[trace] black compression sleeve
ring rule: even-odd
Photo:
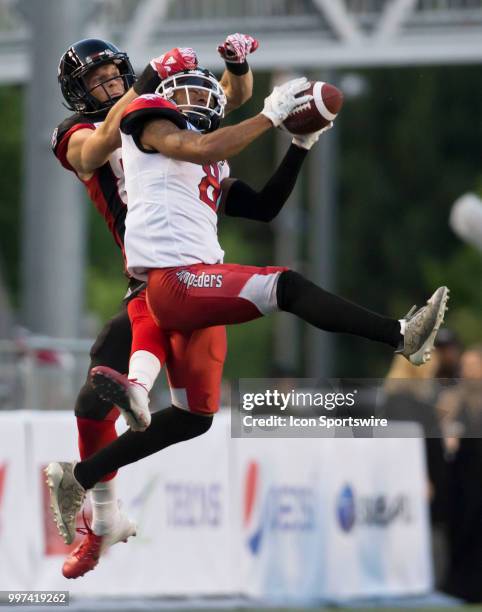
[[[280,211],[292,192],[307,152],[305,149],[291,145],[276,171],[261,191],[257,192],[240,180],[235,181],[231,186],[226,198],[225,212],[228,216],[239,217],[268,222],[274,219]]]
[[[226,69],[233,74],[237,76],[241,76],[247,74],[249,71],[249,66],[247,61],[240,63],[225,61]]]
[[[142,95],[148,93],[154,93],[161,80],[156,70],[155,71],[149,63],[143,71],[133,86],[134,91],[139,95]]]

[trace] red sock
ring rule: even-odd
[[[87,418],[77,417],[78,439],[78,444],[81,460],[84,460],[113,441],[117,439],[117,433],[115,427],[115,422],[119,416],[119,412],[117,408],[113,408],[108,414],[104,420],[100,421]],[[108,481],[115,477],[117,472],[111,472],[102,478],[101,481]]]

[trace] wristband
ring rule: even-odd
[[[133,89],[138,95],[142,95],[148,93],[154,93],[156,89],[161,82],[161,80],[156,70],[149,63],[134,84]]]
[[[249,65],[247,61],[240,63],[231,62],[225,60],[226,69],[233,74],[237,76],[241,76],[247,74],[249,71]]]

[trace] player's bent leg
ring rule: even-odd
[[[174,332],[167,334],[169,345],[167,368],[175,405],[154,414],[150,426],[143,432],[128,431],[107,447],[86,461],[76,465],[76,476],[87,489],[108,471],[139,460],[174,444],[192,439],[207,432],[211,426],[214,413],[218,410],[222,373],[226,352],[226,332],[224,327],[219,326],[187,333]]]
[[[423,309],[400,320],[382,316],[326,291],[295,272],[284,268],[261,268],[223,264],[198,264],[186,267],[154,270],[149,271],[148,298],[154,316],[163,321],[164,328],[186,332],[210,326],[244,322],[277,310],[291,312],[320,329],[331,332],[346,333],[385,343],[397,349],[415,364],[419,364],[428,359],[438,329],[443,319],[448,293],[445,287],[439,288]]]
[[[92,527],[84,531],[84,539],[66,559],[63,565],[62,572],[66,578],[77,578],[95,568],[98,563],[99,557],[110,546],[136,534],[136,525],[120,511],[114,479],[116,471],[106,475],[90,492],[92,511]],[[81,459],[85,459],[117,438],[115,424],[120,412],[109,402],[103,401],[95,392],[88,380],[78,395],[75,410],[77,420],[79,451]],[[131,341],[130,323],[125,309],[104,326],[91,350],[91,364],[89,370],[102,362],[127,370]]]
[[[100,397],[115,404],[121,411],[129,427],[134,431],[143,431],[148,427],[151,421],[151,415],[149,409],[149,393],[166,359],[167,343],[164,335],[150,315],[145,298],[145,291],[134,297],[128,304],[128,312],[132,329],[132,352],[129,364],[129,374],[125,375],[112,368],[101,365],[91,369],[91,383]]]
[[[328,292],[317,286],[296,272],[288,271],[280,275],[277,287],[277,300],[280,309],[294,314],[315,326],[326,331],[353,334],[390,345],[416,365],[420,365],[429,358],[437,332],[443,320],[449,290],[445,287],[439,288],[428,301],[426,306],[415,313],[410,312],[404,319],[398,320],[384,317]]]
[[[227,343],[226,330],[224,326],[214,326],[189,333],[173,332],[169,335],[169,343],[170,349],[167,364],[167,371],[173,405],[193,413],[210,415],[216,413],[219,409],[222,375],[227,349]]]
[[[98,452],[90,458],[76,464],[75,469],[75,478],[85,489],[89,489],[106,474],[121,467],[135,462],[174,444],[192,439],[208,431],[211,426],[213,417],[203,415],[193,414],[174,406],[170,406],[153,414],[150,426],[144,432],[135,432],[128,430],[107,447]]]

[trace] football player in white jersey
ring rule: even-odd
[[[229,215],[268,221],[276,215],[290,194],[306,154],[319,138],[319,133],[294,137],[285,158],[262,190],[256,192],[243,181],[227,178],[227,159],[238,153],[273,126],[278,127],[295,108],[309,99],[304,93],[308,86],[306,79],[296,79],[274,89],[258,115],[234,126],[218,129],[225,103],[223,90],[212,74],[198,68],[169,77],[161,83],[158,95],[142,96],[128,106],[121,122],[124,164],[128,197],[128,216],[126,220],[126,249],[128,269],[139,280],[147,279],[147,297],[151,311],[171,343],[172,360],[167,366],[172,395],[172,409],[186,415],[184,427],[188,424],[187,414],[194,414],[204,418],[206,432],[218,407],[222,365],[226,349],[223,325],[245,322],[278,310],[288,311],[323,330],[357,335],[387,344],[417,365],[429,358],[437,330],[442,322],[448,297],[448,288],[440,287],[422,308],[398,320],[379,315],[325,291],[294,271],[279,267],[260,268],[222,263],[223,253],[217,238],[217,213],[222,210]],[[128,432],[83,462],[64,464],[69,486],[76,496],[68,511],[75,514],[81,508],[83,495],[105,474],[161,450],[173,442],[163,423],[165,410],[148,417],[149,425],[143,432]],[[105,380],[122,388],[122,379],[103,370]],[[147,362],[135,364],[141,377],[151,368]]]
[[[84,185],[93,204],[104,219],[116,243],[124,254],[125,217],[127,212],[120,144],[119,124],[121,115],[128,103],[144,92],[153,91],[164,77],[197,65],[197,58],[191,48],[176,48],[152,60],[136,81],[128,56],[109,42],[98,39],[85,39],[73,44],[61,58],[58,73],[59,82],[66,104],[74,113],[58,126],[52,139],[54,153],[62,165],[77,176]],[[106,365],[124,372],[128,370],[132,342],[135,351],[151,355],[150,365],[165,361],[166,351],[161,333],[149,315],[143,295],[143,284],[131,276],[129,286],[129,308],[135,312],[137,334],[133,339],[126,306],[105,325],[92,348],[90,371],[94,366]],[[65,577],[76,578],[93,569],[107,547],[132,535],[136,527],[119,511],[113,472],[105,476],[91,491],[93,517],[92,530],[86,525],[85,537],[65,561],[62,570]],[[75,410],[79,435],[79,450],[81,458],[86,458],[117,437],[115,425],[119,412],[111,403],[98,398],[88,379],[78,395]],[[222,79],[228,90],[230,111],[243,103],[251,96],[253,78],[245,57],[259,46],[255,38],[242,34],[231,34],[217,49],[227,65]],[[67,539],[71,542],[75,535],[75,523],[71,523]],[[146,391],[134,382],[131,387],[141,395]],[[50,473],[48,481],[55,488],[55,474]],[[126,419],[130,424],[131,412],[124,412]]]

